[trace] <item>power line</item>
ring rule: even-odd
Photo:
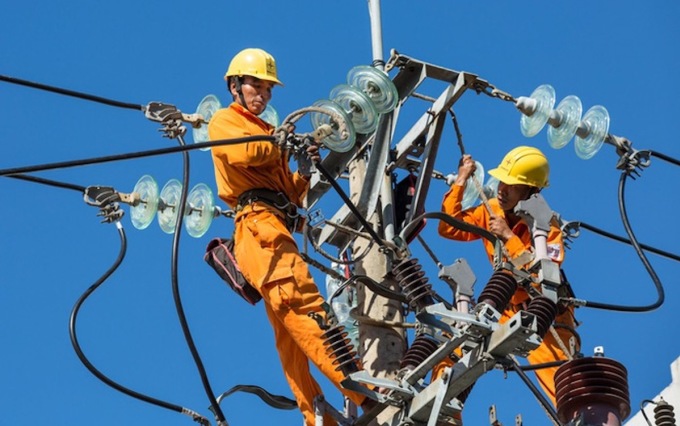
[[[145,107],[143,105],[124,102],[109,99],[102,97],[48,85],[29,81],[13,77],[2,75],[0,75],[0,81],[4,81],[10,83],[24,86],[77,98],[116,107],[144,111]]]

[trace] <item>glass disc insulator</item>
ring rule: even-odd
[[[195,238],[199,238],[205,234],[209,228],[214,217],[214,200],[212,190],[205,184],[199,183],[189,193],[187,199],[187,213],[184,222],[185,227],[190,236]]]
[[[171,179],[166,184],[161,191],[160,196],[159,208],[157,215],[159,226],[166,234],[173,234],[177,221],[182,189],[182,184],[176,179]]]
[[[467,179],[466,186],[463,196],[462,203],[462,208],[466,209],[475,205],[479,199],[480,191],[477,185],[473,181],[472,176]],[[484,181],[484,170],[483,165],[479,162],[475,160],[476,168],[473,176],[477,179],[480,187],[483,187]]]
[[[333,130],[332,134],[324,138],[322,142],[327,148],[335,152],[347,152],[353,148],[356,140],[356,133],[352,121],[344,110],[335,102],[327,100],[318,100],[312,106],[328,110],[338,115],[345,125],[346,132],[340,132],[338,123],[334,122],[330,115],[320,112],[314,112],[310,113],[311,123],[315,130],[325,124],[329,124]]]
[[[596,105],[589,109],[585,114],[577,132],[575,140],[575,150],[577,155],[582,159],[586,160],[592,158],[600,149],[608,133],[610,118],[609,114],[606,108],[600,105]],[[579,137],[580,129],[586,129],[587,134]]]
[[[527,137],[534,137],[546,124],[555,102],[555,92],[553,87],[547,84],[545,84],[536,88],[529,98],[535,101],[536,105],[533,114],[527,115],[523,113],[520,120],[520,125],[522,134]]]
[[[222,107],[221,103],[215,95],[209,94],[202,99],[197,108],[196,113],[202,115],[204,119],[204,121],[209,122],[215,112]],[[194,143],[209,142],[208,129],[208,123],[203,123],[197,128],[193,128],[192,132]],[[202,151],[206,151],[211,148],[201,148]]]
[[[555,127],[551,125],[548,129],[548,141],[550,146],[555,149],[559,149],[567,145],[574,135],[580,122],[582,111],[582,104],[579,98],[570,94],[560,102],[555,110],[555,113],[559,121],[558,125]]]
[[[374,67],[362,65],[354,67],[349,71],[347,79],[348,84],[355,87],[365,94],[374,104],[376,111],[380,114],[390,112],[396,107],[399,97],[396,87],[390,78],[382,71]]]
[[[143,175],[138,181],[134,187],[133,192],[139,195],[139,201],[137,205],[131,206],[130,210],[131,220],[134,227],[141,230],[145,229],[149,226],[157,212],[159,193],[158,184],[152,176],[148,175]]]
[[[484,193],[487,198],[487,199],[496,198],[498,194],[498,190],[499,180],[496,178],[492,176],[491,175],[484,186]]]
[[[278,113],[275,108],[268,104],[265,109],[259,116],[259,118],[276,128],[280,125],[280,119]]]
[[[348,114],[354,126],[356,132],[362,134],[370,134],[376,129],[378,122],[378,113],[372,101],[362,92],[358,89],[352,86],[343,84],[335,87],[330,93],[331,100],[341,106]]]

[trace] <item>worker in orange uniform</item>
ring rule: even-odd
[[[520,146],[507,153],[497,168],[491,170],[487,173],[499,180],[497,197],[488,200],[488,205],[491,211],[483,204],[466,210],[462,210],[462,200],[468,178],[476,171],[475,160],[469,155],[464,155],[460,161],[458,174],[449,191],[445,194],[442,205],[442,211],[462,221],[490,231],[503,243],[505,255],[510,257],[507,261],[522,259],[519,263],[529,262],[524,266],[529,267],[532,250],[532,233],[528,226],[513,210],[520,201],[526,200],[549,185],[549,163],[543,153],[534,147]],[[554,328],[559,336],[562,344],[557,341],[552,332],[546,333],[540,346],[529,353],[527,359],[530,364],[534,365],[569,359],[574,353],[565,353],[564,348],[571,352],[579,349],[575,329],[576,323],[572,306],[559,306]],[[547,237],[547,251],[550,259],[560,265],[565,257],[561,230],[552,225]],[[500,322],[505,322],[520,310],[525,310],[530,297],[525,289],[518,287],[502,314]],[[555,390],[554,375],[558,366],[536,370],[536,375],[541,386],[555,406]],[[462,231],[441,221],[438,228],[440,236],[460,241],[473,241],[481,238],[479,235]],[[489,258],[493,264],[494,245],[484,238],[483,243]]]
[[[285,376],[308,426],[315,425],[314,399],[323,393],[310,372],[308,361],[312,361],[324,375],[359,407],[365,401],[365,396],[342,389],[339,384],[345,375],[335,369],[326,353],[319,323],[308,314],[315,314],[325,319],[324,300],[314,282],[292,235],[296,227],[297,210],[309,186],[310,177],[290,170],[287,153],[274,143],[267,141],[256,141],[247,143],[211,147],[219,198],[235,209],[234,256],[245,277],[262,296],[266,313],[273,328],[278,352]],[[258,135],[273,135],[274,127],[258,117],[265,109],[272,96],[273,86],[283,84],[278,80],[275,59],[264,50],[249,48],[237,53],[230,62],[225,78],[233,101],[228,107],[216,111],[210,120],[208,130],[210,141]],[[319,160],[318,146],[313,145],[306,151],[313,161]],[[336,422],[328,414],[324,418],[324,425],[332,425]]]

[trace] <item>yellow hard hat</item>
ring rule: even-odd
[[[497,168],[488,171],[491,176],[497,178],[499,181],[509,185],[521,184],[541,188],[548,187],[549,169],[549,164],[547,159],[543,153],[538,149],[530,146],[519,146],[507,153]]]
[[[225,76],[225,80],[232,76],[251,76],[263,80],[270,81],[276,84],[283,85],[277,78],[277,71],[275,59],[267,52],[261,49],[255,48],[248,48],[239,52],[232,58]]]

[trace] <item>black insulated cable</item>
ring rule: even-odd
[[[344,285],[348,285],[355,282],[361,283],[367,287],[373,292],[383,297],[395,300],[405,304],[407,300],[403,293],[394,291],[369,277],[364,275],[352,275],[347,281]]]
[[[653,156],[668,162],[677,166],[680,166],[680,160],[671,157],[661,153],[652,150],[648,150],[649,154]]]
[[[333,187],[338,194],[364,228],[379,245],[383,247],[387,247],[385,242],[376,232],[373,228],[363,216],[354,204],[328,171],[319,163],[315,164],[317,169]]]
[[[69,327],[69,332],[72,345],[76,354],[81,362],[93,375],[106,384],[114,389],[134,398],[160,407],[183,414],[187,414],[202,424],[206,424],[203,417],[193,411],[186,408],[145,395],[125,387],[112,380],[101,372],[92,364],[84,353],[78,340],[76,326],[78,314],[83,304],[88,297],[115,272],[122,262],[125,256],[127,248],[127,239],[123,228],[120,222],[116,222],[117,227],[120,239],[120,250],[117,258],[109,269],[93,284],[85,291],[75,303],[70,316]]]
[[[177,220],[175,226],[172,245],[171,264],[171,272],[172,292],[178,316],[184,336],[200,376],[204,388],[219,425],[227,425],[225,417],[217,401],[208,379],[207,374],[191,333],[188,324],[182,304],[181,296],[179,290],[178,269],[179,243],[188,190],[190,168],[188,152],[183,151],[183,181],[180,199],[177,208]],[[178,139],[180,146],[184,145],[183,137],[179,136]]]
[[[0,169],[0,176],[4,176],[73,167],[111,162],[162,155],[179,152],[184,152],[209,147],[244,143],[254,141],[261,141],[276,142],[276,138],[272,136],[248,136],[248,137],[220,140],[198,143],[187,146],[170,147],[122,154],[67,161],[20,167],[5,169]]]
[[[412,219],[409,223],[405,225],[400,234],[401,238],[406,235],[423,220],[429,218],[433,218],[438,219],[460,230],[474,234],[486,239],[499,249],[501,243],[499,239],[489,231],[487,230],[465,222],[452,216],[442,212],[426,212]]]
[[[620,236],[603,230],[597,227],[588,224],[584,222],[575,222],[579,228],[583,228],[605,237],[627,244],[632,245],[632,243],[630,240]],[[680,255],[679,255],[662,250],[656,248],[645,244],[639,243],[640,247],[647,251],[658,255],[664,257],[680,262]]]
[[[337,258],[333,256],[324,250],[318,243],[313,233],[313,228],[309,226],[305,225],[306,231],[304,231],[308,241],[309,241],[315,251],[320,254],[329,261],[337,263],[341,265],[351,265],[357,263],[368,255],[375,241],[369,239],[369,243],[362,253],[351,259],[345,259]]]
[[[554,425],[561,426],[557,413],[550,402],[526,374],[520,365],[513,357],[509,357],[511,369],[517,373],[520,378],[527,386],[550,418]]]
[[[144,111],[145,107],[143,105],[117,101],[76,91],[65,89],[25,80],[3,75],[0,75],[0,81],[4,81],[10,83],[47,91],[99,103],[116,107]]]
[[[84,193],[86,189],[86,187],[78,185],[57,181],[47,179],[34,176],[17,174],[18,175],[9,175],[8,177],[16,179],[21,180],[57,187],[65,189],[69,189]]]
[[[548,368],[558,367],[562,365],[568,361],[562,360],[558,361],[546,362],[545,363],[526,365],[522,365],[516,364],[509,366],[509,370],[521,369],[523,371],[533,371]]]
[[[261,387],[254,385],[237,385],[222,394],[217,398],[218,403],[219,403],[231,394],[238,392],[250,393],[257,396],[268,405],[274,408],[284,410],[293,410],[298,408],[297,402],[294,400],[284,396],[273,394]],[[213,411],[212,407],[209,408]]]
[[[625,204],[625,184],[628,174],[624,171],[620,177],[618,190],[619,208],[624,227],[630,239],[630,242],[651,278],[657,292],[657,300],[649,305],[639,306],[630,306],[609,304],[589,301],[583,301],[582,306],[601,309],[624,312],[648,312],[657,308],[663,304],[665,297],[664,289],[655,271],[649,262],[642,248],[636,239],[629,222]]]

